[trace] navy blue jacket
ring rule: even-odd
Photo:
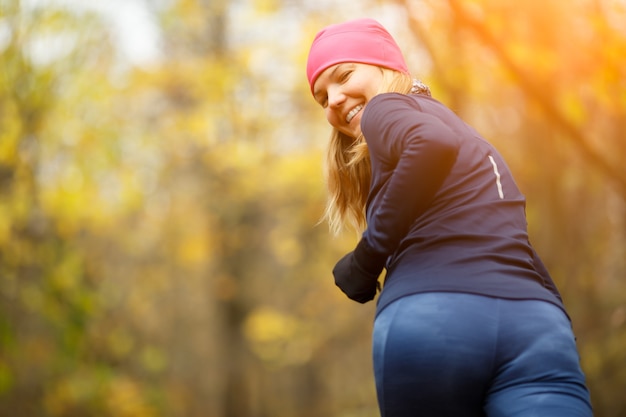
[[[366,209],[367,227],[355,251],[355,258],[371,272],[376,274],[387,268],[384,287],[378,301],[378,312],[395,300],[408,294],[437,291],[470,293],[510,299],[535,299],[548,301],[565,310],[560,296],[549,274],[529,242],[525,212],[525,199],[515,183],[508,166],[497,151],[471,127],[438,101],[427,96],[389,93],[376,96],[367,104],[360,123],[369,149],[372,168],[372,180]]]

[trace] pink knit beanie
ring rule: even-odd
[[[307,63],[307,75],[311,90],[318,76],[326,69],[336,64],[347,62],[352,62],[376,65],[406,73],[409,73],[408,69],[401,51],[393,38],[382,25],[373,19],[363,18],[329,26],[321,30],[315,37],[310,50]]]

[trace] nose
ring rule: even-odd
[[[346,97],[343,93],[339,88],[333,88],[328,90],[328,106],[331,108],[335,109],[337,108],[345,101]]]

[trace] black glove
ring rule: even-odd
[[[349,253],[338,261],[333,270],[333,275],[337,286],[351,299],[361,303],[364,303],[373,299],[379,287],[378,278],[384,266],[385,257],[371,253],[368,249],[363,239],[354,251]]]

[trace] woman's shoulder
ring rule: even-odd
[[[391,92],[387,93],[381,93],[373,97],[367,104],[364,115],[369,114],[373,116],[383,116],[389,112],[408,111],[416,111],[420,113],[429,114],[438,117],[446,116],[452,113],[443,103],[429,96],[421,94],[406,94]]]
[[[386,118],[390,112],[397,113],[401,111],[411,110],[412,111],[422,111],[420,104],[409,95],[398,93],[382,93],[375,96],[368,102],[364,112],[364,119],[377,119],[380,117]]]
[[[386,93],[381,93],[373,97],[368,104],[368,107],[374,107],[382,109],[391,108],[412,108],[421,111],[426,111],[428,107],[434,106],[446,108],[442,103],[432,97],[421,94],[406,94],[391,92]]]
[[[391,105],[396,104],[401,104],[403,103],[410,104],[416,100],[413,100],[411,95],[393,92],[389,92],[383,93],[378,94],[371,99],[369,104],[373,104],[384,103]]]

